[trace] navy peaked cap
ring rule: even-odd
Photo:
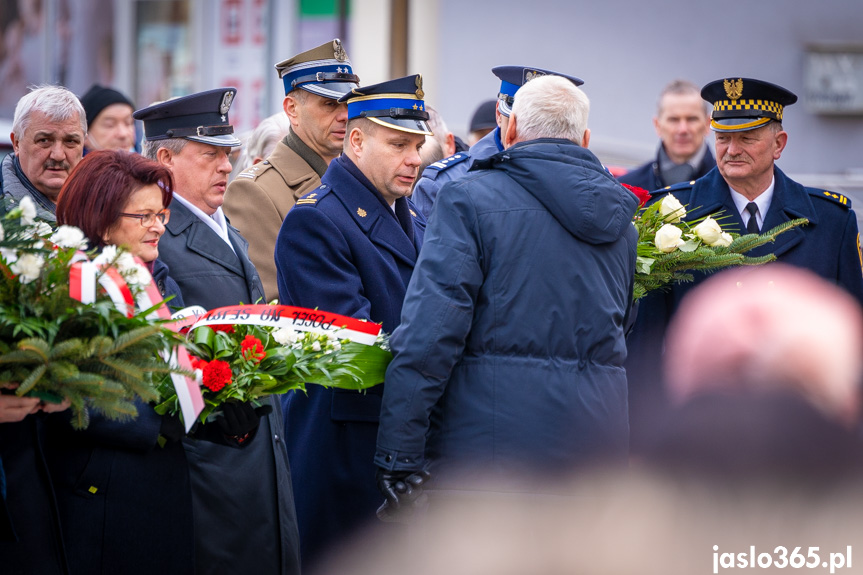
[[[498,96],[499,101],[498,110],[505,116],[509,117],[517,90],[527,82],[538,77],[549,75],[559,76],[570,81],[576,86],[581,86],[584,82],[580,78],[544,69],[538,68],[519,66],[499,66],[492,69],[492,73],[501,80],[501,87]]]

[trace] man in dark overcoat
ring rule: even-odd
[[[774,253],[778,261],[808,269],[825,279],[842,287],[863,304],[863,275],[857,219],[849,199],[840,194],[818,188],[806,187],[794,181],[775,165],[787,144],[788,136],[782,125],[785,108],[796,102],[797,96],[780,86],[750,78],[725,78],[707,84],[701,91],[702,97],[713,105],[711,128],[715,132],[717,167],[700,179],[654,191],[652,202],[671,196],[687,207],[686,222],[721,213],[723,226],[730,231],[744,234],[765,231],[796,218],[806,218],[810,223],[779,235],[776,241],[754,249],[747,255],[756,256]],[[698,272],[694,282],[676,285],[666,292],[651,294],[641,301],[634,329],[628,340],[629,357],[627,364],[630,380],[630,404],[634,450],[639,450],[642,433],[666,406],[659,375],[662,354],[675,351],[663,348],[665,329],[683,296],[707,276]]]
[[[344,153],[330,164],[319,188],[303,197],[288,214],[278,236],[275,253],[281,303],[314,308],[381,323],[383,331],[391,333],[398,324],[404,294],[420,249],[425,221],[408,198],[421,161],[419,150],[429,133],[420,76],[416,75],[354,90],[341,100],[348,102],[348,122]],[[328,546],[340,541],[359,526],[375,520],[375,510],[380,503],[375,484],[373,458],[382,385],[361,393],[310,386],[307,394],[284,395],[286,441],[293,469],[303,563],[310,566]]]
[[[203,92],[157,104],[135,112],[134,117],[143,121],[145,134],[143,154],[171,169],[175,191],[171,217],[159,245],[161,259],[169,266],[187,305],[197,305],[209,309],[242,303],[256,303],[265,297],[258,274],[248,256],[248,244],[226,220],[221,208],[231,167],[228,156],[232,147],[240,145],[229,122],[228,113],[236,91],[233,87]],[[283,575],[299,573],[298,540],[289,465],[282,437],[279,401],[268,399],[273,413],[252,412],[244,403],[235,407],[244,410],[244,428],[226,431],[223,444],[186,438],[185,443],[192,484],[195,533],[196,573],[253,573]]]

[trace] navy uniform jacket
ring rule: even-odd
[[[464,177],[475,161],[488,158],[504,149],[500,137],[500,128],[496,127],[495,129],[475,143],[467,152],[458,152],[447,158],[433,163],[426,167],[416,185],[412,194],[411,199],[426,218],[430,217],[432,208],[439,191],[445,183]]]
[[[655,160],[644,164],[632,170],[617,179],[622,183],[642,188],[648,191],[658,190],[669,185],[662,180],[659,165],[659,152],[657,152],[657,156]],[[701,178],[716,166],[715,158],[709,147],[708,147],[694,175],[693,179]]]
[[[196,536],[196,574],[253,573],[283,575],[299,573],[298,539],[289,464],[281,434],[280,402],[270,399],[274,412],[261,419],[255,438],[241,449],[206,441],[187,438],[184,442],[191,475]],[[179,284],[185,305],[199,305],[207,309],[243,303],[254,303],[265,296],[256,269],[248,258],[248,244],[233,227],[228,226],[228,233],[236,253],[211,229],[180,202],[173,202],[171,218],[159,245],[161,258],[170,268],[170,275]]]
[[[409,215],[413,230],[410,238],[380,194],[344,155],[330,163],[319,188],[300,199],[285,219],[277,239],[275,251],[280,300],[283,304],[324,310],[380,323],[384,332],[391,333],[399,323],[404,294],[422,243],[425,221],[408,199],[396,200],[396,209]],[[363,394],[308,385],[308,394],[290,393],[283,396],[286,441],[293,471],[303,564],[308,566],[326,546],[343,541],[347,533],[364,523],[377,521],[374,510],[384,501],[376,488],[373,460],[383,386],[376,386]]]
[[[750,251],[748,255],[756,256],[774,253],[778,261],[810,270],[825,279],[841,286],[863,303],[863,276],[859,246],[859,235],[856,217],[846,197],[821,189],[807,188],[791,180],[778,168],[774,168],[775,183],[774,194],[763,224],[763,232],[795,218],[808,218],[810,223],[783,233],[773,242]],[[678,284],[666,292],[650,294],[641,301],[634,329],[628,340],[629,356],[627,367],[630,377],[630,408],[632,416],[633,448],[639,448],[639,428],[648,424],[649,411],[664,404],[659,372],[664,334],[670,318],[683,296],[707,276],[697,272],[694,283]],[[731,197],[728,185],[715,167],[703,178],[654,192],[652,201],[660,201],[665,194],[672,194],[689,210],[685,219],[691,220],[722,211],[726,217],[722,220],[724,228],[737,233],[746,233],[743,221]]]

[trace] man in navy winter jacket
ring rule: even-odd
[[[375,461],[382,471],[379,487],[392,508],[416,496],[414,480],[429,471],[433,488],[460,486],[462,480],[566,473],[597,462],[625,463],[629,454],[624,329],[631,307],[637,236],[631,221],[639,201],[611,177],[587,147],[590,132],[586,128],[589,103],[579,88],[563,78],[548,76],[533,80],[520,89],[505,137],[506,150],[478,163],[466,177],[442,187],[405,300],[401,324],[391,338],[394,359],[387,372]]]

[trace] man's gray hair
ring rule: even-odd
[[[433,134],[432,136],[426,136],[425,143],[421,149],[420,154],[422,161],[419,171],[420,175],[427,165],[445,158],[445,148],[449,132],[445,123],[441,115],[432,106],[426,105],[425,109],[429,113],[429,118],[427,122]]]
[[[589,111],[589,101],[585,93],[568,80],[558,76],[548,75],[531,80],[519,89],[512,110],[512,116],[516,118],[516,137],[519,142],[541,138],[557,138],[569,140],[581,146],[587,126]]]
[[[260,158],[266,159],[272,153],[278,142],[283,139],[290,129],[290,123],[288,117],[281,111],[264,119],[252,132],[245,141],[235,168],[238,173],[253,165],[254,158]]]
[[[154,140],[149,140],[145,139],[142,143],[142,150],[141,154],[145,157],[158,162],[157,153],[160,148],[165,148],[169,150],[174,154],[179,154],[183,149],[188,141],[183,138],[166,138],[168,139]]]
[[[87,133],[86,113],[78,98],[70,91],[64,87],[55,85],[43,85],[32,87],[30,92],[20,98],[16,106],[13,118],[12,132],[18,137],[22,136],[29,126],[33,112],[40,112],[53,121],[60,122],[68,120],[77,114],[83,134]]]

